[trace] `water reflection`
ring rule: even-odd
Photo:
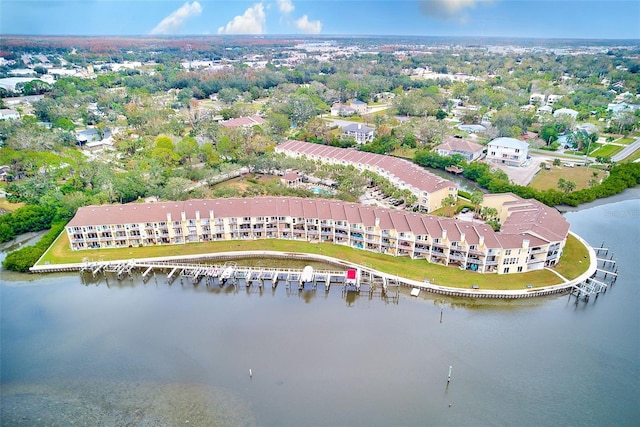
[[[566,295],[508,301],[457,299],[422,292],[416,299],[402,289],[398,304],[367,293],[343,292],[342,287],[297,289],[280,285],[261,289],[175,280],[170,284],[162,273],[144,283],[138,274],[118,282],[112,275],[81,278],[77,275],[21,276],[22,280],[8,282],[4,273],[0,279],[0,341],[1,425],[187,425],[326,426],[365,425],[369,426],[586,425],[636,425],[640,415],[637,397],[640,393],[640,340],[636,329],[640,321],[640,274],[637,251],[638,224],[636,218],[607,216],[608,211],[640,212],[638,200],[566,214],[574,230],[598,246],[604,238],[619,258],[620,278],[600,299],[577,304]],[[450,385],[446,386],[448,366],[454,366]]]

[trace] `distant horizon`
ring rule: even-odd
[[[404,34],[310,34],[289,33],[256,35],[252,34],[181,34],[165,35],[159,34],[155,35],[149,34],[37,34],[0,34],[0,38],[107,38],[124,39],[128,38],[149,39],[193,39],[216,38],[230,39],[239,38],[265,39],[290,38],[306,39],[359,38],[377,38],[381,39],[390,38],[458,39],[509,40],[527,40],[531,41],[538,40],[563,41],[613,41],[640,42],[640,38],[617,38],[553,37],[525,36],[496,36],[464,35],[426,35]]]
[[[451,0],[349,0],[343,1],[303,0],[140,0],[123,2],[118,0],[85,1],[57,0],[40,1],[0,0],[2,36],[120,37],[237,35],[242,36],[330,36],[452,37],[537,39],[640,40],[640,1],[634,0]]]

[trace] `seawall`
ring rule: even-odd
[[[595,252],[591,246],[575,233],[570,233],[589,249],[589,266],[586,272],[574,279],[569,280],[556,273],[563,282],[554,285],[516,290],[498,290],[449,287],[400,277],[379,271],[373,268],[363,266],[323,255],[292,252],[260,251],[238,251],[180,256],[157,257],[140,259],[135,259],[139,261],[188,262],[225,261],[242,258],[265,258],[311,260],[318,261],[345,268],[355,268],[367,273],[371,273],[376,276],[397,280],[404,286],[438,294],[456,297],[506,299],[528,298],[537,297],[566,292],[575,285],[580,283],[590,277],[596,272],[597,260]],[[29,269],[33,273],[78,272],[88,263],[76,263],[74,264],[59,264],[37,265]],[[119,261],[105,261],[91,263],[95,265],[106,265],[128,261],[123,260]]]

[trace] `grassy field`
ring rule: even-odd
[[[638,149],[630,156],[624,159],[624,162],[633,162],[639,159],[640,159],[640,149]]]
[[[71,251],[66,233],[60,236],[41,260],[40,264],[76,263],[90,261],[103,261],[168,256],[175,256],[236,251],[264,250],[286,252],[297,252],[323,255],[363,265],[367,265],[384,272],[419,281],[428,279],[433,283],[450,287],[467,288],[476,285],[483,289],[523,289],[528,283],[537,287],[558,284],[560,279],[552,272],[544,270],[513,275],[481,274],[428,263],[423,260],[414,260],[402,257],[394,257],[332,244],[281,240],[264,240],[215,242],[180,245],[76,251]],[[578,250],[582,246],[575,238],[570,250],[565,252],[561,260],[561,266],[568,265],[563,270],[557,269],[564,277],[571,278],[576,277],[587,269],[589,263],[580,263],[587,248],[582,247],[584,251]]]
[[[581,166],[577,166],[572,168],[551,166],[550,170],[543,169],[539,171],[529,185],[534,188],[541,190],[554,189],[558,189],[557,183],[560,178],[577,183],[575,191],[589,187],[589,180],[595,179],[599,182],[606,177],[607,172]],[[597,177],[592,174],[595,172],[599,173]]]
[[[560,274],[567,278],[575,278],[586,271],[589,265],[588,252],[587,248],[576,238],[570,235],[565,246],[559,265],[554,269]]]
[[[0,211],[5,211],[12,212],[25,205],[23,204],[25,203],[14,203],[8,202],[6,198],[2,197],[4,198],[0,198]]]
[[[610,157],[616,154],[624,149],[624,147],[617,145],[606,144],[591,152],[590,156],[595,157]]]

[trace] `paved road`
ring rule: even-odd
[[[613,162],[618,162],[624,159],[632,154],[637,150],[640,149],[640,138],[637,138],[635,141],[627,146],[621,151],[612,157]]]

